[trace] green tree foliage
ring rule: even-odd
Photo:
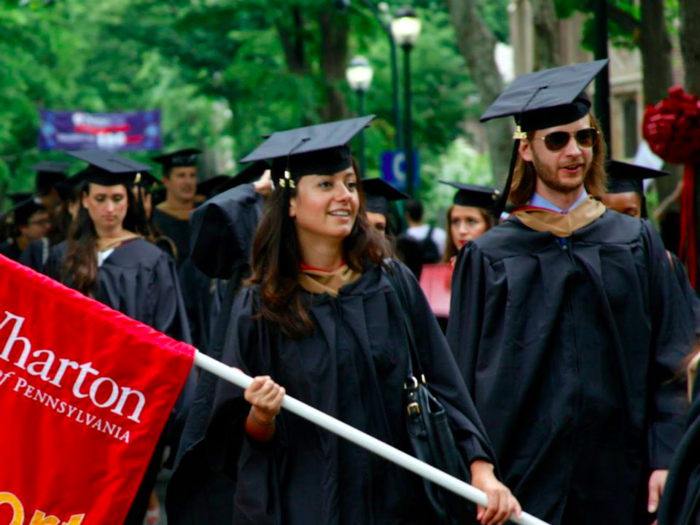
[[[631,0],[608,0],[608,25],[609,39],[612,44],[621,47],[637,47],[639,40],[641,12],[639,3]],[[562,19],[568,18],[577,12],[593,14],[593,0],[554,0],[557,16]],[[678,0],[665,0],[664,5],[665,16],[669,30],[673,34],[677,34],[677,23],[679,15],[679,7]],[[584,32],[582,38],[582,46],[589,51],[593,51],[594,33],[593,19],[589,17],[584,26]]]
[[[394,149],[395,130],[392,108],[388,39],[371,13],[359,0],[354,0],[349,10],[339,11],[335,2],[324,0],[290,0],[274,4],[252,0],[103,0],[99,2],[25,0],[0,3],[0,85],[3,95],[0,105],[0,187],[14,191],[31,189],[32,180],[27,168],[40,158],[63,158],[60,152],[39,153],[36,146],[39,109],[102,111],[162,109],[165,149],[196,145],[212,149],[232,142],[234,158],[239,159],[259,143],[261,136],[277,130],[324,121],[330,113],[348,117],[356,112],[356,99],[344,80],[345,63],[357,53],[369,57],[376,75],[366,99],[366,112],[378,115],[377,123],[366,132],[369,176],[379,175],[379,158],[382,151]],[[420,152],[424,179],[422,187],[427,191],[437,175],[434,168],[457,140],[467,138],[462,124],[466,118],[479,115],[474,100],[475,89],[456,45],[455,36],[443,2],[415,1],[423,24],[422,36],[412,54],[414,143]],[[482,10],[500,39],[507,39],[507,0],[481,1]],[[392,11],[404,4],[396,0],[391,7]],[[136,157],[146,160],[146,152]]]

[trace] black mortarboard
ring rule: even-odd
[[[10,197],[15,203],[15,205],[11,211],[14,223],[17,225],[26,225],[33,214],[39,211],[46,211],[46,208],[40,200],[29,193],[12,194]]]
[[[218,188],[223,184],[229,181],[232,177],[225,175],[217,175],[208,179],[198,182],[196,192],[199,195],[205,196],[208,200],[215,192],[218,192]]]
[[[351,154],[348,144],[354,136],[361,132],[376,116],[372,115],[363,117],[311,126],[273,133],[270,137],[245,158],[241,162],[251,162],[264,160],[273,161],[273,173],[278,177],[287,169],[293,179],[309,174],[329,175],[346,169],[352,165]]]
[[[390,184],[379,178],[366,178],[361,180],[363,192],[365,196],[365,203],[367,211],[374,213],[378,213],[387,216],[389,213],[389,201],[405,200],[410,198],[408,195],[398,190]]]
[[[14,205],[15,206],[24,201],[31,199],[35,194],[28,192],[22,192],[20,193],[15,193],[7,195]]]
[[[646,179],[652,179],[671,175],[670,172],[656,170],[632,164],[614,160],[609,160],[606,166],[606,170],[608,175],[608,184],[607,193],[612,194],[634,192],[642,196],[644,195],[643,181]]]
[[[494,214],[497,218],[503,211],[507,203],[518,153],[519,141],[527,138],[527,132],[571,123],[580,119],[589,113],[591,105],[590,99],[585,93],[585,89],[607,64],[609,60],[605,59],[592,62],[570,65],[522,75],[516,79],[492,104],[481,117],[482,122],[497,118],[513,116],[517,125],[508,176],[502,195],[494,210]]]
[[[439,180],[439,182],[452,187],[458,190],[455,195],[453,201],[455,205],[482,208],[490,211],[494,208],[501,193],[498,189],[482,186],[463,183]]]
[[[118,155],[112,152],[94,150],[96,151],[82,151],[66,152],[70,155],[89,164],[89,167],[78,174],[83,179],[74,183],[87,182],[107,186],[122,184],[140,184],[142,181],[146,183],[145,177],[151,169],[151,167]]]
[[[257,161],[226,181],[215,189],[217,193],[222,193],[238,186],[252,183],[260,179],[266,170],[270,169],[269,163],[262,161]]]
[[[570,65],[527,74],[518,77],[492,104],[481,117],[482,122],[497,118],[513,116],[523,132],[563,125],[578,120],[590,112],[591,103],[585,92],[588,85],[608,63],[606,59],[592,62]]]
[[[185,167],[196,166],[198,157],[201,152],[201,150],[194,148],[188,148],[150,158],[155,162],[161,164],[166,170],[174,167]]]
[[[47,195],[54,186],[67,178],[67,172],[70,166],[69,162],[47,161],[41,161],[30,168],[37,173],[35,182],[36,192],[41,195]]]

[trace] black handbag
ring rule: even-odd
[[[431,394],[418,354],[412,327],[402,286],[396,280],[390,269],[386,274],[400,301],[409,347],[409,355],[406,379],[404,385],[407,416],[406,423],[413,454],[416,458],[459,479],[468,483],[470,479],[470,473],[456,445],[445,409],[437,398]],[[423,484],[427,497],[436,516],[444,523],[451,525],[476,523],[476,509],[475,504],[423,478]]]

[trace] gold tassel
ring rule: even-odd
[[[285,176],[283,179],[279,179],[279,183],[282,188],[286,188],[287,187],[287,183],[289,184],[289,188],[294,189],[295,189],[295,182],[291,177],[291,173],[287,170],[285,170]]]

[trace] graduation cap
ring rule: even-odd
[[[652,179],[672,175],[668,172],[652,169],[632,164],[614,160],[609,160],[606,164],[606,171],[608,175],[608,183],[607,194],[616,194],[633,192],[639,195],[641,199],[641,207],[640,214],[642,218],[648,217],[643,182],[646,179]]]
[[[74,181],[74,184],[85,182],[108,186],[123,184],[127,185],[136,184],[148,184],[146,177],[151,181],[158,181],[149,174],[151,167],[121,156],[111,152],[95,150],[96,151],[82,151],[66,152],[72,156],[89,164],[88,168],[77,175],[81,180]]]
[[[584,90],[607,64],[609,60],[605,59],[592,62],[570,65],[522,75],[515,80],[493,103],[480,118],[482,123],[492,119],[513,116],[516,121],[515,143],[512,154],[509,172],[503,194],[495,209],[495,214],[500,215],[507,202],[518,152],[519,140],[527,139],[527,132],[568,124],[586,116],[590,112],[591,102]]]
[[[440,183],[450,186],[458,190],[455,194],[453,203],[457,205],[464,206],[481,208],[491,211],[497,202],[498,198],[501,194],[500,190],[494,188],[457,182],[439,180]]]
[[[305,127],[274,133],[251,153],[241,161],[245,163],[264,160],[272,161],[272,169],[276,176],[284,173],[284,179],[280,179],[280,185],[286,188],[286,180],[299,178],[305,175],[330,175],[346,169],[352,165],[352,158],[348,144],[352,138],[368,126],[375,116],[371,115],[346,120]],[[287,187],[294,187],[293,179]]]
[[[400,191],[390,184],[379,178],[366,178],[361,180],[363,192],[365,196],[365,202],[367,211],[380,214],[387,216],[389,212],[389,201],[405,200],[410,198],[408,195]]]
[[[67,178],[67,172],[70,166],[69,162],[49,161],[42,161],[29,168],[36,173],[35,185],[36,191],[39,195],[46,195],[59,183]]]
[[[229,181],[232,177],[223,174],[221,175],[217,175],[215,176],[200,182],[197,185],[196,194],[205,196],[208,200],[218,189],[221,185]]]
[[[585,89],[607,64],[608,59],[554,68],[522,75],[515,80],[493,103],[479,119],[484,122],[492,119],[513,116],[523,132],[537,130],[570,123],[581,118],[587,114],[591,106],[590,100],[585,93]]]
[[[17,193],[17,194],[8,195],[15,205],[10,211],[14,224],[20,226],[26,225],[33,214],[39,211],[46,211],[46,208],[42,202],[31,193]]]
[[[671,172],[657,170],[615,160],[609,160],[606,166],[606,170],[609,177],[608,184],[607,193],[613,194],[633,192],[643,196],[644,192],[643,181],[646,179],[653,179],[671,175]]]
[[[198,155],[201,154],[201,150],[194,148],[188,148],[150,158],[155,162],[161,164],[165,170],[175,167],[187,167],[196,166],[197,164]]]
[[[262,161],[257,161],[243,170],[233,177],[227,178],[229,179],[215,189],[218,194],[219,194],[244,184],[250,184],[260,179],[266,170],[270,169],[269,163]]]

